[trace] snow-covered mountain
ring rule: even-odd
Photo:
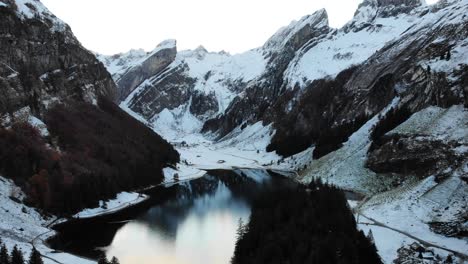
[[[411,86],[402,78],[420,69],[427,70],[428,65],[434,72],[452,73],[466,62],[465,52],[466,1],[442,1],[430,7],[420,0],[390,1],[365,0],[359,7],[353,19],[340,29],[329,28],[326,10],[320,10],[291,23],[274,34],[263,46],[241,54],[211,53],[200,47],[194,50],[176,52],[176,41],[164,41],[153,52],[133,51],[108,57],[99,56],[115,79],[123,96],[121,106],[141,116],[151,124],[162,124],[169,114],[174,120],[184,118],[190,120],[190,125],[183,121],[178,128],[183,131],[188,128],[190,132],[212,132],[220,138],[246,123],[251,124],[261,121],[266,125],[272,123],[277,132],[269,150],[276,150],[281,154],[290,155],[299,152],[316,143],[321,131],[336,125],[349,123],[359,116],[366,120],[382,110],[405,86]],[[443,90],[460,103],[463,103],[463,88],[455,83],[449,83]],[[326,99],[322,90],[314,87],[323,86],[322,81],[331,79],[343,82],[335,85],[334,97]],[[293,138],[301,139],[305,144],[293,142],[290,150],[285,150],[283,141],[298,141]],[[316,104],[306,103],[320,94],[322,103],[318,110]],[[450,50],[452,57],[449,61],[437,59]],[[432,103],[426,102],[413,107],[419,109]],[[315,106],[308,113],[303,104]],[[386,81],[391,83],[384,89],[380,88]],[[429,96],[418,96],[423,100],[430,100]],[[433,74],[431,79],[440,78]]]
[[[317,176],[343,188],[364,194],[368,198],[353,209],[361,216],[360,229],[372,229],[378,249],[385,262],[390,263],[397,257],[401,264],[411,258],[406,247],[417,240],[440,255],[455,254],[457,260],[466,259],[467,244],[468,158],[468,129],[467,125],[468,83],[468,0],[442,0],[431,6],[420,0],[363,0],[350,23],[338,29],[330,28],[326,10],[320,10],[280,29],[262,46],[241,54],[213,53],[200,46],[194,50],[178,51],[176,40],[165,40],[152,51],[135,50],[111,56],[96,55],[84,49],[66,24],[58,19],[37,0],[0,0],[0,126],[7,127],[26,110],[26,121],[41,129],[48,145],[59,153],[67,149],[58,147],[52,131],[40,119],[51,106],[70,101],[95,104],[100,96],[118,100],[122,108],[176,145],[184,163],[168,169],[164,160],[160,166],[167,181],[177,174],[184,180],[203,175],[207,169],[251,168],[289,171],[296,180],[307,183]],[[3,231],[11,227],[11,222],[46,224],[44,219],[29,219],[19,213],[21,207],[3,193],[0,198],[11,211],[0,226]],[[35,234],[34,229],[25,236],[15,231],[9,240],[23,242],[26,246]],[[1,189],[5,192],[15,187],[13,182],[0,177]],[[174,154],[173,163],[179,158],[175,151],[166,143],[162,149]],[[72,112],[86,120],[82,108]],[[123,161],[142,151],[137,150],[124,157]],[[139,123],[136,129],[152,132]],[[124,115],[117,107],[118,121]],[[100,124],[109,125],[104,117]],[[34,218],[41,218],[33,211]],[[104,113],[97,108],[93,112]]]
[[[372,229],[379,249],[386,263],[398,258],[402,263],[409,257],[406,250],[396,250],[415,241],[401,234],[415,231],[418,237],[431,242],[438,254],[450,248],[459,258],[468,248],[468,244],[462,239],[466,234],[468,187],[468,130],[466,120],[468,101],[468,0],[442,0],[430,6],[422,0],[364,0],[359,6],[353,19],[340,29],[330,28],[325,10],[320,10],[279,30],[263,46],[241,54],[211,53],[202,48],[177,52],[168,66],[140,82],[128,97],[122,98],[121,107],[147,123],[171,141],[189,143],[182,152],[182,157],[198,159],[188,153],[200,144],[213,144],[215,150],[231,149],[229,153],[251,158],[249,150],[259,153],[253,159],[270,168],[290,168],[299,170],[296,180],[308,182],[315,177],[321,177],[343,188],[360,192],[371,198],[356,209],[370,221],[380,221],[402,232],[396,235],[376,227]],[[127,65],[142,65],[154,52],[134,57]],[[131,54],[99,58],[109,65],[122,62],[117,58],[129,58]],[[109,69],[116,80],[124,76],[110,65]],[[369,227],[364,223],[360,227],[368,231]],[[394,243],[385,243],[389,235]],[[121,91],[129,88],[118,84]],[[283,160],[280,156],[291,156]]]

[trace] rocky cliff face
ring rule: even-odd
[[[292,106],[292,110],[285,109],[287,104],[283,103],[277,108],[284,109],[278,116],[285,115],[283,124],[277,123],[278,132],[273,140],[272,150],[282,150],[283,145],[290,147],[291,141],[306,141],[320,138],[321,132],[327,134],[331,128],[353,123],[356,118],[364,117],[368,119],[378,113],[397,96],[402,98],[402,105],[406,105],[414,113],[430,105],[435,105],[446,107],[456,104],[466,104],[466,85],[461,83],[466,73],[466,64],[464,52],[467,39],[467,22],[458,20],[464,16],[457,7],[448,6],[431,14],[432,8],[425,7],[415,11],[420,15],[424,14],[418,21],[400,36],[388,42],[379,50],[358,66],[344,79],[336,78],[340,82],[325,89],[336,89],[329,97],[325,97],[321,92],[318,96],[321,82],[315,81],[306,88],[306,92],[299,97],[297,107]],[[322,108],[316,109],[319,105],[306,103],[319,96],[321,101],[327,98]],[[462,10],[466,11],[467,6],[465,1]],[[433,24],[434,19],[438,20],[437,25]],[[305,149],[299,148],[292,153]],[[343,72],[337,76],[344,76]]]
[[[172,63],[174,61],[177,52],[175,40],[168,40],[161,43],[151,52],[147,54],[133,54],[135,52],[130,52],[127,56],[115,55],[112,58],[105,61],[107,67],[117,67],[118,71],[113,73],[113,77],[116,81],[116,83],[119,88],[119,100],[123,100],[138,86],[145,80],[159,73]],[[125,59],[138,59],[140,60],[132,65],[126,64]]]
[[[99,201],[114,197],[118,193],[161,183],[165,167],[172,166],[179,161],[179,153],[166,141],[143,124],[126,113],[115,104],[118,95],[116,85],[103,64],[79,43],[68,26],[53,15],[37,0],[1,0],[0,6],[0,139],[2,148],[0,170],[0,175],[13,179],[25,192],[28,203],[52,213],[63,214],[74,213],[84,208],[99,207]],[[139,82],[134,72],[148,75],[156,72],[171,62],[163,59],[168,51],[161,47],[161,51],[151,55],[137,67],[128,69],[122,80],[130,84]],[[37,177],[41,178],[40,187],[34,183]],[[161,64],[153,63],[158,60]]]
[[[114,100],[116,93],[116,87],[110,75],[102,64],[96,59],[94,55],[83,47],[73,35],[69,27],[53,15],[38,1],[19,1],[5,0],[0,3],[0,44],[2,48],[0,52],[0,90],[1,94],[0,113],[11,113],[28,105],[33,112],[39,115],[51,104],[71,99],[93,103],[101,96]]]
[[[466,121],[468,117],[468,113],[463,106],[459,105],[447,109],[431,106],[420,111],[415,114],[402,124],[380,137],[375,139],[369,151],[367,165],[370,168],[374,171],[382,173],[396,173],[405,175],[412,174],[423,178],[431,176],[435,176],[440,181],[452,176],[457,171],[463,171],[463,167],[467,165],[468,159],[468,124]]]
[[[293,22],[288,26],[280,30],[268,40],[262,48],[263,52],[268,62],[265,70],[254,82],[250,82],[241,95],[236,97],[229,107],[222,115],[205,123],[203,131],[216,131],[221,137],[227,134],[236,127],[246,123],[253,123],[262,119],[266,119],[270,120],[268,108],[276,101],[292,99],[285,94],[285,72],[297,53],[301,53],[317,44],[317,41],[325,37],[329,34],[333,34],[331,29],[328,24],[328,17],[325,10],[320,10],[309,16],[306,16],[297,22]]]
[[[411,13],[415,9],[426,4],[421,0],[364,0],[359,6],[355,16],[361,19],[365,19],[370,22],[377,17],[394,17],[400,14],[406,14]]]

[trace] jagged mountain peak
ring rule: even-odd
[[[305,31],[310,31],[316,29],[329,28],[329,23],[327,11],[325,9],[321,9],[314,12],[313,14],[304,16],[300,20],[296,21],[292,21],[289,25],[280,29],[271,37],[267,40],[264,46],[265,49],[280,49],[284,47],[292,39],[297,37]]]
[[[187,55],[193,57],[195,57],[199,59],[203,59],[209,52],[208,51],[203,45],[199,45],[196,49],[188,51],[187,50]]]
[[[202,52],[207,53],[208,52],[206,48],[202,45],[199,45],[194,51],[198,52]]]
[[[155,49],[161,49],[177,47],[177,40],[173,39],[169,39],[165,40],[158,44]]]

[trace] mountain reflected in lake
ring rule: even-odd
[[[229,262],[233,254],[239,220],[247,221],[250,213],[250,206],[246,199],[233,194],[229,188],[219,180],[215,189],[208,193],[205,193],[197,197],[184,196],[154,207],[137,219],[125,225],[118,230],[111,244],[107,249],[107,256],[117,256],[122,264],[199,264],[214,263],[225,264]]]

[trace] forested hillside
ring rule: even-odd
[[[274,193],[264,195],[255,202],[249,222],[245,226],[241,224],[238,231],[239,238],[237,242],[233,259],[233,264],[289,263],[293,264],[312,263],[328,263],[365,264],[382,263],[376,251],[375,245],[367,238],[363,232],[357,229],[356,222],[342,191],[332,186],[323,184],[319,181],[312,181],[307,188],[293,189],[283,189]]]

